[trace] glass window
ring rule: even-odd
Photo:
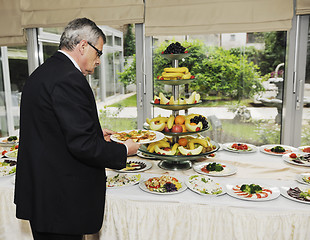
[[[183,110],[179,110],[179,114],[199,113],[208,118],[212,128],[204,133],[217,142],[229,142],[238,141],[250,143],[257,145],[280,143],[280,133],[282,117],[282,105],[285,57],[286,53],[286,32],[269,32],[267,33],[254,33],[250,42],[248,33],[213,34],[194,36],[174,37],[167,42],[172,37],[156,37],[153,54],[153,71],[155,77],[162,77],[165,68],[173,67],[172,61],[162,57],[161,53],[172,43],[178,41],[191,54],[178,61],[178,67],[187,67],[195,79],[188,84],[184,84],[177,87],[162,84],[156,79],[154,83],[154,95],[158,96],[161,92],[168,100],[176,93],[173,100],[181,102],[186,99],[195,91],[200,94],[201,104],[189,109],[188,113]],[[172,112],[154,107],[154,115],[169,116]]]
[[[308,38],[307,51],[306,70],[305,84],[304,87],[304,105],[302,119],[302,126],[301,141],[301,145],[304,146],[310,146],[310,97],[310,25],[309,27]]]
[[[44,61],[53,55],[58,49],[59,44],[53,43],[44,42],[42,43],[43,45],[43,53]]]
[[[2,61],[1,50],[0,52],[0,137],[8,136],[9,135],[8,131],[7,116],[6,105],[5,98],[4,81],[3,74]]]

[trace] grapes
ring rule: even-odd
[[[166,49],[163,53],[164,54],[178,54],[185,53],[186,49],[186,48],[182,46],[179,42],[175,42],[177,43],[171,43]]]
[[[201,115],[197,116],[194,116],[196,117],[190,119],[190,123],[194,123],[199,124],[197,123],[202,122],[203,128],[204,129],[208,127],[208,122],[206,118],[207,117],[205,117]]]
[[[176,185],[170,182],[166,182],[168,183],[165,183],[164,187],[166,190],[166,192],[173,192],[177,191]]]

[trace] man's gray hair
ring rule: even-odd
[[[63,49],[64,48],[68,50],[74,50],[75,46],[82,40],[85,40],[89,42],[94,45],[96,45],[98,40],[100,37],[102,38],[104,43],[106,42],[106,38],[104,33],[102,31],[94,22],[89,19],[85,18],[77,18],[68,23],[68,24],[65,28],[60,40],[59,49]]]

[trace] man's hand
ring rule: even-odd
[[[110,138],[110,136],[116,133],[117,132],[107,129],[102,129],[104,137],[105,140],[109,142],[111,141]]]
[[[138,149],[139,149],[140,145],[139,143],[135,143],[132,139],[129,139],[124,142],[124,143],[127,147],[128,151],[127,155],[129,156],[130,155],[136,154]]]

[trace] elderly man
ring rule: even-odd
[[[131,140],[127,140],[123,145],[109,141],[111,130],[102,130],[99,123],[95,101],[92,91],[84,75],[93,73],[95,68],[100,64],[100,58],[106,38],[102,31],[90,19],[82,18],[71,21],[65,29],[61,37],[59,51],[34,71],[26,82],[22,93],[20,127],[20,139],[16,177],[15,196],[16,212],[17,218],[29,220],[35,240],[48,239],[82,239],[83,235],[98,232],[102,226],[106,186],[105,168],[122,169],[126,164],[127,155],[134,154],[140,146]]]

